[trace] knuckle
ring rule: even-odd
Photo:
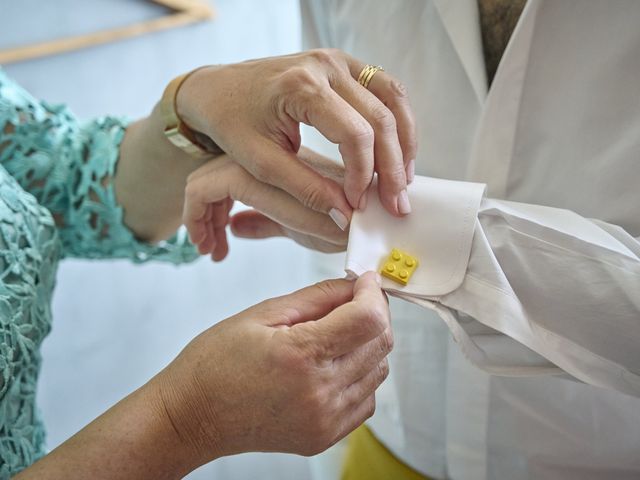
[[[394,78],[392,78],[389,83],[390,89],[394,96],[400,99],[406,100],[409,96],[408,89],[405,84],[401,82]]]
[[[372,395],[370,399],[368,401],[366,413],[366,418],[370,418],[375,414],[376,408],[376,404],[375,395]]]
[[[342,53],[340,50],[333,48],[324,48],[320,49],[316,49],[309,52],[310,57],[323,66],[336,67],[339,59]]]
[[[339,292],[338,285],[345,280],[326,280],[315,283],[315,287],[322,291],[326,298],[335,298],[339,296]]]
[[[361,306],[360,314],[362,317],[362,321],[365,326],[369,329],[373,331],[383,331],[386,326],[385,324],[384,315],[381,308],[377,305],[370,303]]]
[[[387,328],[388,324],[387,319],[388,309],[387,305],[382,302],[372,303],[369,307],[369,314],[371,321],[383,331]]]
[[[378,368],[378,384],[382,383],[388,376],[390,371],[389,366],[388,360],[385,358],[379,363]]]
[[[391,110],[384,106],[379,106],[374,109],[372,113],[371,121],[373,125],[375,130],[384,134],[395,132],[397,128],[396,120]]]
[[[304,187],[300,193],[300,197],[299,199],[303,205],[314,210],[320,210],[324,203],[324,198],[325,190],[313,183],[309,183]]]
[[[404,164],[400,163],[394,164],[393,167],[389,168],[378,167],[378,171],[383,175],[384,179],[385,186],[383,187],[391,190],[395,193],[405,188],[406,184],[406,174],[404,170]]]
[[[349,137],[354,148],[359,152],[373,148],[374,142],[374,130],[372,126],[364,122],[362,123],[354,124],[351,128]]]
[[[280,87],[285,94],[296,95],[303,93],[313,94],[317,91],[318,85],[317,81],[310,69],[304,66],[297,66],[290,68],[283,73],[280,80]]]
[[[310,385],[310,391],[307,392],[304,403],[311,417],[314,421],[314,425],[319,428],[324,426],[325,410],[327,407],[330,398],[323,388],[314,388]]]
[[[387,328],[381,336],[382,348],[383,352],[386,354],[390,353],[394,347],[394,339],[393,334],[391,328]]]

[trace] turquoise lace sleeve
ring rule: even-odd
[[[0,150],[0,164],[54,216],[65,256],[88,258],[128,258],[138,263],[152,259],[180,263],[196,259],[196,249],[190,244],[184,230],[168,241],[153,245],[138,241],[123,222],[123,210],[117,203],[111,181],[117,166],[120,146],[127,124],[122,118],[102,117],[81,125],[67,107],[50,105],[36,100],[27,92],[9,79],[0,68],[0,127],[2,131]]]

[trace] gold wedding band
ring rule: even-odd
[[[381,66],[367,65],[362,69],[359,75],[357,80],[363,87],[368,88],[370,82],[374,75],[379,71],[385,71]]]

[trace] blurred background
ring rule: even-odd
[[[44,344],[44,359],[38,399],[48,428],[48,446],[53,448],[163,368],[195,335],[213,324],[268,297],[284,294],[320,279],[326,272],[311,267],[312,255],[288,240],[276,239],[258,243],[231,238],[229,257],[219,265],[204,257],[193,264],[179,267],[157,264],[135,266],[125,261],[93,262],[68,259],[61,264],[55,297],[53,331]],[[135,118],[148,114],[170,79],[203,64],[235,62],[257,57],[285,54],[300,50],[300,20],[297,0],[212,0],[216,15],[214,20],[54,56],[3,66],[9,75],[38,97],[53,103],[66,103],[82,119],[104,114],[123,115]],[[0,0],[0,49],[110,28],[160,16],[167,11],[146,0],[57,0],[53,2],[42,0]],[[310,477],[306,458],[275,454],[249,454],[219,460],[192,473],[188,479],[305,479]],[[340,265],[333,259],[327,264]]]

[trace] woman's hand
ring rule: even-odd
[[[285,223],[281,223],[254,209],[237,213],[230,218],[230,225],[232,233],[238,237],[250,239],[261,239],[273,237],[288,237],[307,248],[325,253],[335,253],[346,250],[347,238],[346,232],[329,242],[312,233],[302,232],[291,228]],[[325,177],[331,179],[340,185],[344,185],[344,167],[317,153],[302,146],[298,153],[298,158]]]
[[[373,414],[375,406],[375,390],[388,374],[387,354],[391,351],[393,342],[387,301],[376,280],[376,274],[368,273],[356,281],[336,280],[323,282],[286,296],[265,301],[213,327],[197,337],[159,377],[164,404],[179,437],[192,446],[201,463],[226,455],[252,451],[275,451],[309,455],[317,454],[337,442]]]
[[[325,252],[335,252],[344,250],[347,240],[347,233],[338,228],[330,216],[306,207],[293,197],[279,188],[259,181],[226,155],[209,162],[195,171],[188,177],[185,195],[183,222],[188,229],[191,240],[198,248],[201,254],[210,254],[215,261],[221,261],[229,253],[225,227],[230,224],[234,235],[247,238],[263,238],[275,236],[288,236],[304,246]],[[343,167],[308,149],[301,148],[298,154],[298,161],[337,185],[342,186]],[[255,209],[241,212],[230,218],[229,213],[235,199]]]
[[[276,451],[310,455],[321,452],[345,436],[373,414],[375,407],[375,390],[388,374],[387,356],[393,345],[388,305],[379,285],[379,278],[371,271],[356,281],[340,280],[326,281],[279,298],[267,300],[216,325],[193,340],[171,364],[147,384],[123,400],[53,451],[17,476],[21,480],[49,478],[112,480],[135,478],[141,480],[181,478],[202,464],[225,455],[251,451]]]
[[[416,150],[415,125],[405,89],[400,83],[384,71],[379,71],[372,79],[367,90],[355,80],[365,64],[337,50],[315,50],[294,55],[250,61],[234,65],[206,67],[196,72],[184,82],[177,95],[177,112],[190,127],[207,135],[258,180],[287,192],[305,206],[348,223],[353,208],[365,208],[366,191],[375,171],[379,176],[379,191],[382,204],[394,215],[403,215],[411,212],[405,185],[413,179]],[[338,144],[346,166],[344,188],[298,160],[296,154],[300,146],[299,123],[313,125],[331,142]]]

